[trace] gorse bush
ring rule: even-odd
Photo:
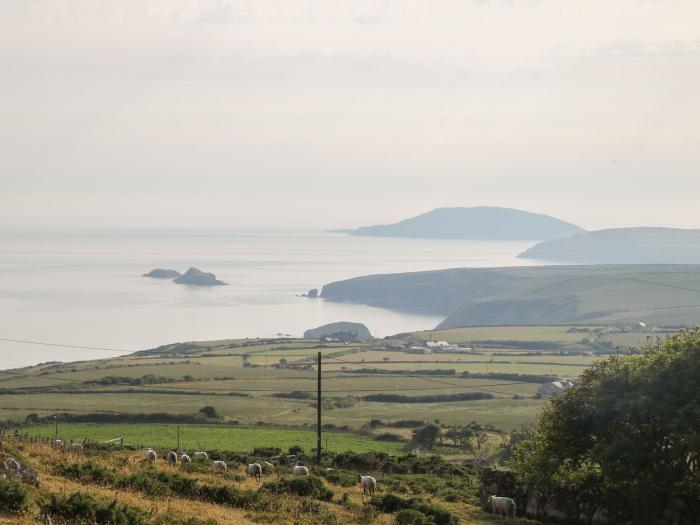
[[[302,476],[273,482],[265,483],[261,490],[272,493],[283,494],[292,494],[304,497],[310,497],[325,501],[330,501],[333,497],[333,492],[324,485],[320,477],[312,476]]]
[[[430,525],[431,523],[425,515],[418,511],[411,509],[403,509],[397,513],[394,519],[394,523],[397,525]]]
[[[12,512],[20,512],[26,509],[29,504],[28,488],[20,482],[15,480],[0,478],[0,509]]]
[[[115,500],[105,500],[84,492],[76,492],[68,496],[56,494],[51,494],[47,500],[40,502],[40,509],[49,515],[70,523],[81,523],[113,525],[147,525],[148,521],[145,512],[138,508],[120,503]]]
[[[383,513],[393,513],[407,509],[415,511],[409,516],[416,516],[416,513],[425,516],[424,523],[428,523],[438,525],[458,525],[460,520],[448,510],[438,505],[425,502],[418,498],[404,498],[391,494],[386,494],[381,497],[374,497],[371,504]]]

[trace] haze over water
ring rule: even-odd
[[[254,232],[0,233],[0,338],[17,339],[134,351],[179,341],[274,336],[281,333],[299,337],[307,329],[336,320],[364,322],[375,336],[380,337],[404,331],[433,328],[442,318],[387,310],[360,305],[343,304],[303,298],[296,295],[336,280],[376,273],[402,272],[460,267],[478,267],[534,264],[515,256],[533,243],[447,241],[360,237],[315,232]],[[66,361],[119,355],[115,352],[49,347],[0,341],[0,370],[53,360]],[[229,286],[199,287],[177,285],[169,281],[145,278],[141,275],[155,267],[170,268],[184,272],[190,265],[214,273]]]

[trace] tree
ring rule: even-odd
[[[639,355],[613,356],[584,371],[577,387],[570,389],[561,397],[550,401],[526,438],[515,449],[515,470],[522,479],[541,484],[563,482],[577,486],[594,486],[619,494],[629,509],[635,512],[634,523],[649,523],[656,519],[669,499],[681,500],[700,513],[700,380],[700,330],[686,331],[663,342],[643,348]]]
[[[429,424],[421,428],[413,431],[413,442],[415,445],[424,447],[429,449],[433,448],[440,435],[441,431],[440,427],[432,424]]]
[[[199,411],[199,413],[204,415],[206,417],[212,419],[217,419],[220,417],[218,413],[215,408],[216,407],[210,406],[203,406]]]

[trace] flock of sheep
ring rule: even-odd
[[[192,457],[187,454],[183,454],[179,457],[174,451],[169,451],[164,458],[167,463],[172,466],[176,466],[179,460],[181,468],[185,468],[192,463],[193,460],[203,462],[210,461],[208,453],[204,451],[195,451]],[[258,462],[247,464],[246,471],[248,476],[255,479],[260,482],[264,471],[270,472],[275,470],[275,464],[264,460],[262,464]],[[373,496],[376,490],[377,482],[373,476],[359,476],[359,482],[363,491],[363,495]],[[297,476],[309,476],[310,474],[308,467],[298,463],[292,469],[292,475]],[[144,454],[143,460],[153,464],[157,461],[158,455],[154,449],[150,448]],[[224,461],[214,460],[210,462],[214,471],[228,471],[228,466]],[[334,470],[331,468],[327,468],[326,471]]]
[[[487,505],[494,514],[515,517],[517,512],[516,502],[510,497],[488,496]],[[189,454],[183,454],[178,458],[177,453],[171,450],[166,455],[164,459],[170,466],[176,466],[179,458],[181,468],[187,468],[193,460],[203,462],[209,461],[209,454],[204,451],[195,451],[192,458]],[[261,463],[256,462],[247,465],[246,474],[260,483],[264,469],[274,471],[275,465],[267,460]],[[377,482],[373,476],[359,476],[359,483],[363,491],[363,496],[373,496],[376,490]],[[63,440],[55,439],[50,444],[55,448],[66,449],[76,453],[82,453],[85,447],[80,443],[74,443],[66,444]],[[2,465],[4,472],[20,474],[23,467],[13,458],[6,458]],[[310,476],[309,468],[298,463],[292,468],[292,476]],[[143,460],[153,464],[157,461],[158,455],[154,449],[150,448],[144,454]],[[224,461],[214,460],[210,463],[215,471],[228,471],[228,466]],[[326,468],[330,472],[333,468]]]

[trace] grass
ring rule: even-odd
[[[257,447],[276,447],[286,450],[293,446],[298,445],[309,451],[316,446],[316,433],[312,430],[257,427],[246,428],[197,425],[181,426],[180,435],[182,448],[189,449],[251,451]],[[60,437],[65,440],[82,441],[87,438],[91,440],[101,442],[121,437],[125,438],[126,443],[157,447],[177,447],[177,426],[160,424],[100,424],[78,423],[76,424],[61,424],[59,430]],[[393,454],[400,454],[404,452],[405,445],[401,443],[379,442],[356,434],[336,432],[324,432],[322,436],[324,448],[336,452],[352,451],[357,452],[378,451]],[[54,427],[49,425],[26,428],[28,434],[45,437],[54,435]]]
[[[414,371],[429,369],[450,369],[475,373],[517,373],[553,375],[565,379],[574,379],[595,359],[589,346],[587,355],[559,355],[557,350],[532,352],[510,342],[549,342],[556,349],[579,345],[589,332],[568,332],[566,326],[530,326],[526,327],[480,327],[415,333],[407,338],[414,340],[426,337],[462,342],[490,340],[489,347],[476,345],[479,354],[439,354],[422,355],[387,350],[384,346],[402,344],[402,339],[349,345],[335,344],[320,347],[318,342],[300,339],[272,341],[226,340],[167,347],[162,355],[140,355],[71,363],[56,363],[32,367],[17,372],[28,376],[0,376],[0,420],[14,419],[20,422],[32,412],[44,416],[59,412],[86,413],[95,412],[195,414],[204,405],[213,405],[221,415],[250,427],[260,422],[281,426],[298,426],[315,423],[314,399],[301,400],[274,398],[272,393],[316,389],[316,370],[312,369],[277,368],[282,355],[291,364],[313,356],[320,350],[325,355],[342,353],[339,361],[329,356],[324,361],[323,389],[326,397],[344,398],[343,407],[324,411],[323,422],[358,429],[370,419],[394,420],[401,419],[440,420],[449,424],[461,424],[474,420],[495,425],[504,430],[517,428],[535,418],[544,402],[535,398],[538,384],[517,384],[495,379],[463,379],[457,376],[434,378],[406,376],[360,375],[351,371],[366,368]],[[496,400],[408,405],[392,403],[365,403],[356,398],[380,391],[409,395],[472,392],[484,389],[494,393]],[[149,374],[167,378],[171,382],[135,387],[120,385],[103,386],[81,382],[99,380],[107,376],[142,377]],[[39,387],[61,388],[60,392],[29,392],[20,390]],[[625,334],[617,337],[617,341],[632,342],[633,338]],[[249,397],[232,397],[228,393],[244,393]],[[241,353],[249,353],[248,366],[244,362]],[[191,381],[183,381],[183,376],[191,376]],[[184,347],[186,352],[176,353]]]
[[[322,485],[334,493],[333,501],[321,501],[315,497],[299,497],[293,493],[277,494],[245,508],[212,503],[182,490],[195,485],[225,486],[235,493],[255,493],[261,486],[244,474],[244,466],[230,462],[230,471],[224,475],[205,468],[183,471],[169,467],[160,459],[153,468],[140,463],[141,453],[127,450],[102,451],[87,449],[84,454],[74,454],[58,451],[49,446],[25,443],[18,444],[8,440],[4,444],[8,452],[37,469],[41,480],[40,488],[30,488],[30,497],[36,503],[55,495],[64,498],[76,493],[89,494],[95,499],[107,502],[117,500],[120,504],[144,512],[148,523],[234,525],[265,523],[284,525],[348,524],[353,525],[393,525],[394,515],[381,513],[363,500],[360,488],[354,481],[358,471],[346,471],[351,484],[321,480]],[[458,517],[462,525],[485,525],[498,523],[512,525],[532,523],[525,520],[498,520],[480,510],[477,505],[477,488],[470,479],[450,474],[446,476],[404,474],[385,475],[380,472],[371,472],[378,479],[378,495],[399,494],[403,497],[415,496],[448,510]],[[90,472],[106,472],[124,478],[144,481],[158,475],[173,491],[161,490],[167,485],[136,483],[127,490],[106,479],[96,483],[90,476],[75,476],[76,468],[63,468],[90,463]],[[23,525],[41,522],[38,505],[34,504],[25,514],[11,514],[0,511],[0,523]],[[263,476],[263,482],[276,482],[289,476],[280,472]],[[457,497],[447,498],[448,493]]]

